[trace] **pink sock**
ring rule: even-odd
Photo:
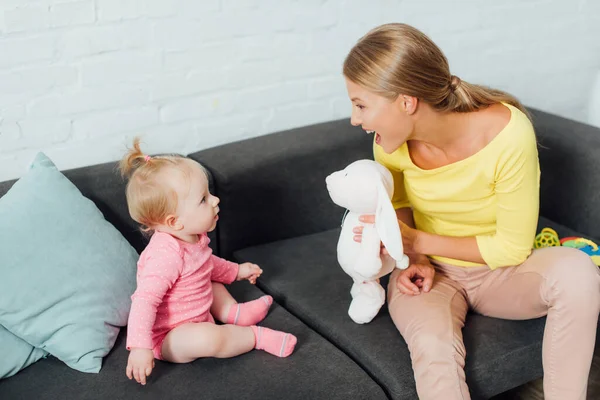
[[[244,303],[232,305],[229,311],[227,319],[227,323],[242,326],[247,326],[254,325],[263,320],[266,316],[270,307],[272,304],[273,300],[271,296],[265,295],[255,300]]]
[[[297,338],[291,334],[259,326],[251,326],[252,329],[255,335],[255,349],[262,350],[279,357],[287,357],[292,353],[297,342]]]

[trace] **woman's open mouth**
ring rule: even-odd
[[[381,138],[381,136],[377,133],[376,132],[375,142],[378,144],[380,144]]]

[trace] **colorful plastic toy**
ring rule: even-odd
[[[534,244],[534,248],[539,249],[539,248],[559,246],[561,245],[558,235],[552,228],[547,227],[542,229],[542,230],[535,238]]]
[[[536,236],[533,247],[537,249],[545,247],[561,246],[579,249],[589,255],[596,266],[600,266],[600,250],[598,245],[592,241],[588,239],[580,237],[567,237],[560,239],[556,231],[551,228],[546,227]]]
[[[561,246],[576,248],[584,252],[589,255],[594,263],[598,266],[600,266],[600,251],[597,244],[592,241],[591,240],[579,237],[570,237],[561,239]]]

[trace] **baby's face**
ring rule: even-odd
[[[215,229],[217,222],[219,209],[218,205],[220,201],[218,197],[212,195],[209,191],[207,178],[201,167],[194,163],[190,162],[190,172],[189,179],[181,179],[181,182],[176,182],[176,189],[178,196],[178,206],[177,210],[178,222],[184,227],[179,233],[186,236],[192,236],[206,233]]]

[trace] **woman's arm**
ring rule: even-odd
[[[483,264],[485,263],[478,246],[476,237],[453,237],[437,235],[419,231],[416,239],[414,245],[415,252],[425,254],[444,257]]]
[[[415,229],[415,225],[413,213],[412,208],[408,207],[404,207],[396,209],[396,214],[399,221],[400,221],[410,228]],[[427,258],[426,253],[416,250],[413,252],[407,253],[411,264],[416,263],[421,263],[425,262],[428,263],[429,259]]]
[[[396,209],[396,214],[398,219],[411,228],[415,229],[415,225],[414,220],[412,209],[409,207],[402,207],[404,208],[400,208]]]

